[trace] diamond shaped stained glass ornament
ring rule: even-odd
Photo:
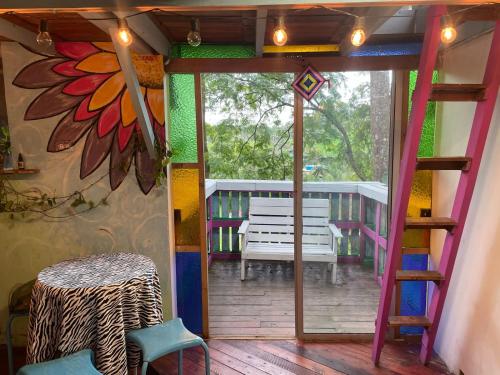
[[[308,101],[310,101],[325,82],[326,80],[319,72],[309,65],[297,78],[293,83],[292,86],[298,93]]]

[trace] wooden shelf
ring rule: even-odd
[[[431,93],[430,98],[431,101],[480,101],[484,100],[485,90],[485,86],[481,84],[433,84]]]
[[[411,326],[429,327],[432,324],[426,316],[390,316],[388,323],[390,327]]]
[[[31,175],[39,173],[40,170],[38,169],[24,169],[18,170],[20,169],[15,169],[13,170],[4,170],[0,171],[0,175],[12,176],[21,175]]]
[[[438,271],[418,270],[398,270],[396,274],[396,281],[430,281],[439,282],[445,279]]]
[[[457,225],[456,221],[450,218],[442,217],[429,217],[411,218],[407,217],[405,223],[405,229],[445,229],[449,231],[453,230],[456,225]]]
[[[425,158],[417,158],[417,164],[416,166],[417,170],[458,170],[467,171],[470,167],[471,157],[427,157]]]

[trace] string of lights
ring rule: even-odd
[[[305,9],[295,10],[291,14],[278,16],[275,17],[275,26],[273,32],[273,43],[278,46],[282,46],[286,45],[288,38],[285,22],[285,18],[292,19],[298,17],[331,17],[333,14],[317,14],[299,15],[298,12],[304,13],[305,11],[313,9],[324,9],[340,16],[349,16],[355,19],[350,36],[351,45],[359,47],[365,43],[366,39],[366,20],[376,18],[410,18],[414,15],[372,16],[368,15],[362,16],[339,9],[322,6]],[[126,20],[141,15],[151,13],[166,15],[173,15],[190,19],[191,27],[186,39],[189,44],[195,47],[200,45],[202,41],[199,18],[194,18],[185,14],[154,8],[147,10],[130,14],[123,17],[111,16],[113,17],[91,18],[84,18],[88,21],[117,21],[118,29],[118,39],[121,44],[125,46],[130,46],[133,42],[133,35]],[[481,6],[495,4],[493,3],[483,3],[449,12],[442,18],[441,41],[445,44],[450,44],[457,38],[457,31],[453,19],[453,15]],[[48,47],[52,45],[53,41],[49,32],[49,22],[58,18],[46,18],[39,21],[39,31],[36,37],[37,43],[42,47]],[[226,19],[230,18],[245,19],[266,19],[269,17],[260,17],[224,15],[203,15],[202,19]],[[6,14],[16,15],[18,12],[6,12]],[[28,14],[23,14],[24,16],[37,18]]]

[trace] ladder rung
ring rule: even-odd
[[[438,282],[444,280],[444,277],[438,271],[418,270],[398,270],[396,274],[396,281],[431,281]]]
[[[437,84],[433,84],[431,93],[430,98],[431,101],[481,101],[485,99],[485,86],[481,84],[444,84],[441,83]]]
[[[469,170],[470,166],[471,158],[469,157],[428,157],[426,158],[417,158],[417,162],[416,169],[419,170],[461,170],[465,171]]]
[[[402,250],[402,254],[412,254],[410,255],[419,254],[430,254],[430,248],[428,247],[403,247]]]
[[[389,327],[409,326],[413,326],[428,327],[432,324],[426,316],[390,316],[388,321]]]
[[[450,231],[457,225],[456,221],[450,218],[444,217],[425,217],[413,218],[407,217],[405,223],[405,229],[445,229]]]

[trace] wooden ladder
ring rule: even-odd
[[[413,326],[424,327],[420,357],[422,363],[427,363],[430,359],[454,264],[472,196],[497,96],[500,77],[500,21],[496,21],[492,43],[482,84],[432,84],[432,77],[436,62],[440,40],[440,19],[446,12],[446,6],[434,6],[429,9],[427,17],[427,26],[418,71],[416,86],[412,100],[412,108],[400,168],[400,172],[389,237],[387,255],[372,351],[372,361],[378,364],[388,327]],[[465,156],[449,157],[417,158],[417,154],[428,100],[451,101],[477,101],[472,127]],[[450,217],[408,218],[407,213],[413,178],[416,170],[460,170],[460,178]],[[440,263],[437,271],[399,271],[403,251],[402,242],[404,229],[443,229],[447,231]],[[408,280],[432,281],[436,284],[426,316],[389,316],[395,283]]]

